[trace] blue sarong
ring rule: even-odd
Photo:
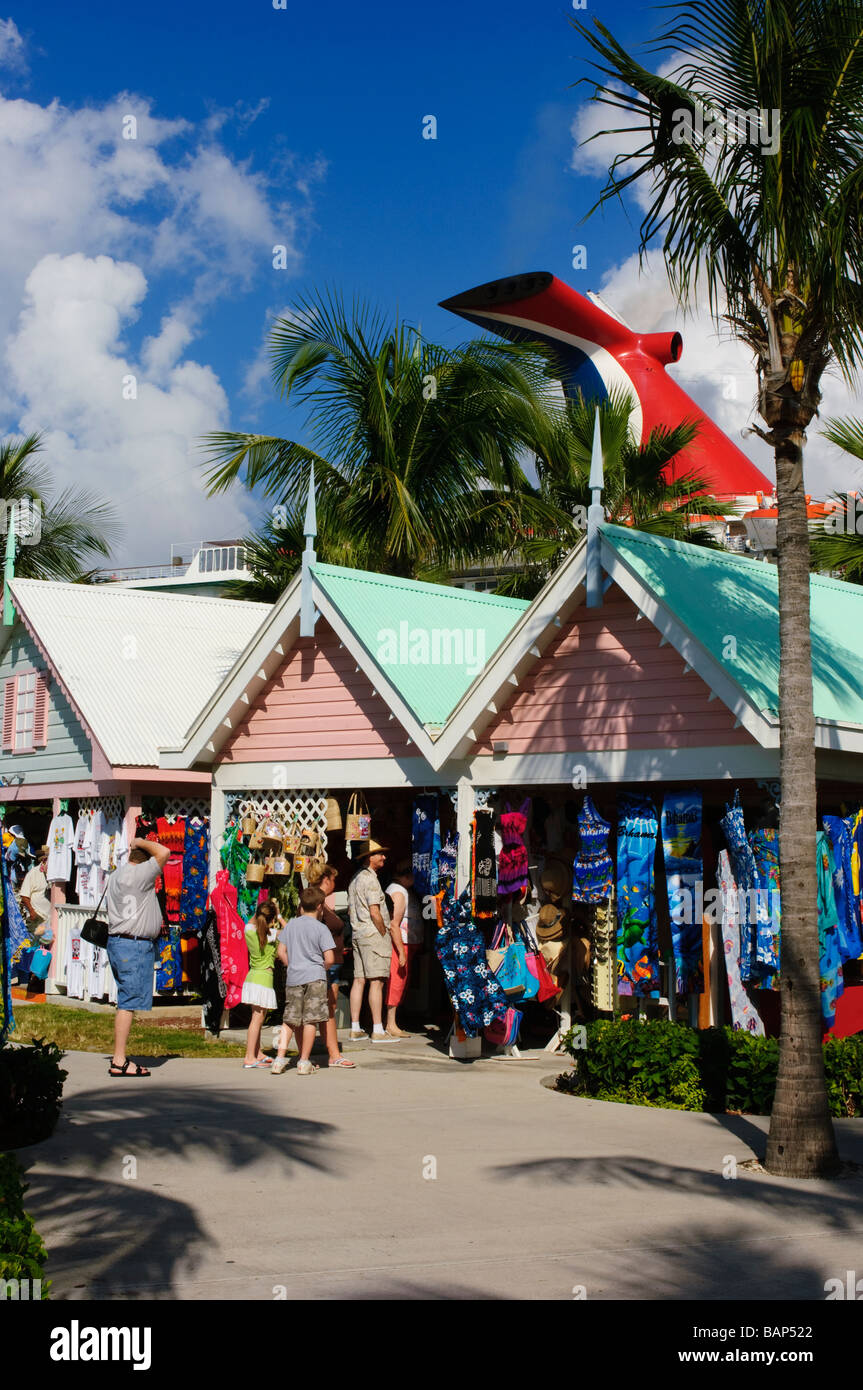
[[[654,877],[654,860],[658,831],[655,807],[649,799],[632,797],[623,800],[620,807],[617,846],[617,892],[619,993],[623,995],[647,996],[658,992],[660,986],[658,937]]]
[[[699,993],[703,991],[702,911],[700,906],[703,900],[702,811],[702,792],[693,789],[665,795],[661,816],[662,833],[675,974],[675,989],[678,994]]]

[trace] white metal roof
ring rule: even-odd
[[[131,589],[18,579],[10,584],[14,600],[112,765],[157,766],[159,748],[179,743],[271,610],[271,605],[198,596],[188,596]]]

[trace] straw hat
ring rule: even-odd
[[[570,865],[557,857],[549,856],[546,860],[541,877],[541,885],[544,892],[552,899],[569,898],[572,892],[572,870]]]
[[[359,860],[367,858],[376,853],[385,853],[389,852],[390,847],[383,845],[372,839],[365,841],[359,841],[355,842],[356,846],[355,858]]]
[[[537,938],[541,942],[563,939],[565,934],[565,919],[563,910],[551,902],[541,907],[538,916],[536,932]]]

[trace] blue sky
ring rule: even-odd
[[[424,337],[455,344],[470,330],[436,303],[485,279],[532,269],[548,269],[582,290],[602,289],[638,329],[678,325],[664,281],[639,282],[633,263],[640,209],[615,210],[578,225],[601,185],[601,160],[573,169],[573,127],[586,94],[571,85],[588,72],[582,41],[568,20],[597,14],[626,46],[649,38],[660,16],[638,5],[597,5],[577,13],[562,3],[441,3],[427,7],[391,3],[272,6],[271,0],[192,6],[153,0],[139,7],[94,0],[82,7],[48,1],[0,13],[0,146],[5,188],[20,204],[13,226],[0,231],[0,253],[5,252],[7,317],[0,325],[10,370],[0,394],[0,433],[45,428],[60,477],[111,495],[127,523],[120,561],[161,560],[173,541],[244,530],[256,507],[240,494],[206,505],[193,441],[207,427],[297,432],[300,422],[270,397],[262,352],[267,322],[298,295],[326,285],[365,297],[422,325]],[[697,326],[680,370],[682,384],[729,429],[746,421],[748,367],[731,344],[743,394],[726,406],[707,320]],[[117,382],[129,369],[139,382],[138,412],[116,406]],[[123,143],[117,132],[126,113],[138,120],[137,140]],[[272,269],[272,246],[289,246],[289,269]],[[572,270],[571,247],[587,246],[588,270]],[[422,139],[423,116],[437,119],[437,140]]]

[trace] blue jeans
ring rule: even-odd
[[[117,1008],[132,1011],[148,1011],[152,1009],[156,944],[155,940],[120,938],[109,935],[106,950],[118,991]]]

